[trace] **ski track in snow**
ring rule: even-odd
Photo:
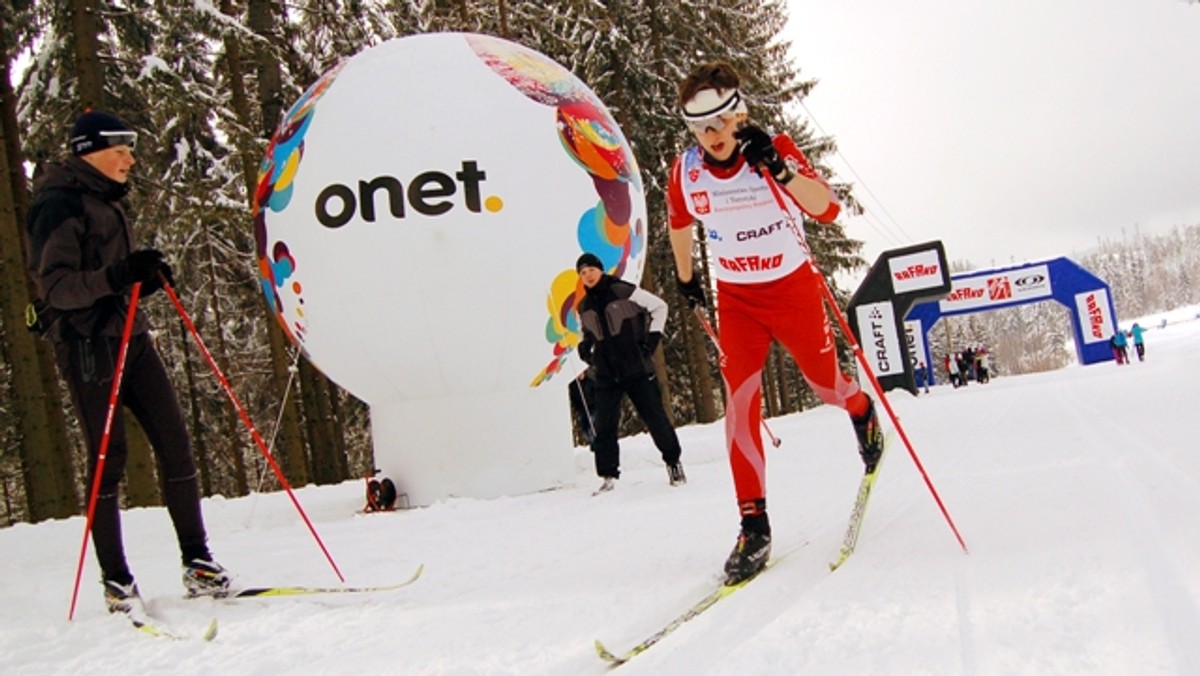
[[[828,571],[844,532],[862,468],[844,412],[824,407],[770,421],[783,446],[769,450],[769,499],[777,553],[803,544],[763,576],[620,668],[622,674],[795,676],[858,676],[862,674],[1180,676],[1200,673],[1200,545],[1193,516],[1200,510],[1200,461],[1192,429],[1200,372],[1200,321],[1149,331],[1146,363],[1074,367],[954,390],[942,385],[919,397],[889,392],[893,407],[971,552],[963,554],[899,436],[885,459],[854,556],[834,574]],[[590,498],[596,483],[587,449],[573,449],[578,471],[575,487],[492,500],[450,499],[408,511],[362,516],[363,482],[297,489],[297,495],[351,586],[396,583],[425,563],[424,576],[410,587],[388,593],[246,600],[183,599],[170,524],[162,508],[127,510],[123,516],[127,553],[150,610],[174,631],[197,636],[212,617],[220,619],[220,633],[213,643],[163,641],[141,636],[103,610],[93,554],[89,551],[76,619],[65,621],[83,523],[79,518],[0,528],[0,670],[3,674],[341,674],[367,671],[421,675],[502,674],[597,675],[611,673],[592,648],[594,638],[621,652],[659,629],[716,586],[738,522],[720,422],[679,429],[690,483],[671,489],[655,449],[645,435],[622,440],[622,478],[613,494]],[[335,577],[284,493],[204,500],[211,546],[243,587],[277,584],[337,586]]]
[[[973,614],[971,601],[975,587],[974,577],[970,566],[963,562],[955,567],[956,620],[958,628],[962,674],[969,676],[979,673],[975,658],[975,647],[974,628],[971,618]]]
[[[1064,392],[1075,404],[1068,409],[1079,422],[1079,428],[1088,434],[1088,447],[1096,449],[1108,467],[1109,488],[1105,493],[1113,498],[1124,518],[1121,524],[1133,544],[1131,551],[1137,555],[1143,568],[1142,577],[1174,663],[1172,667],[1182,674],[1200,673],[1200,648],[1195,639],[1200,633],[1200,611],[1190,599],[1184,577],[1169,547],[1164,544],[1170,539],[1162,527],[1162,519],[1153,507],[1149,487],[1139,479],[1147,473],[1139,469],[1139,465],[1148,464],[1163,470],[1150,477],[1153,482],[1158,477],[1187,477],[1165,461],[1152,449],[1145,448],[1142,441],[1108,416],[1085,416],[1088,405],[1076,392]],[[1196,496],[1197,483],[1188,479],[1186,488],[1189,496]]]

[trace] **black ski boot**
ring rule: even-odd
[[[743,504],[742,528],[734,548],[725,563],[724,570],[726,576],[725,585],[734,585],[753,577],[763,570],[770,556],[771,548],[771,539],[769,522],[765,509],[765,499]],[[747,515],[748,510],[753,513]]]
[[[865,474],[870,474],[874,472],[882,455],[884,440],[883,432],[876,414],[873,401],[868,397],[868,409],[862,417],[852,417],[852,422],[859,444],[859,452],[865,467]]]

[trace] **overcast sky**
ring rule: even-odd
[[[856,193],[871,213],[845,220],[850,235],[866,242],[865,256],[872,263],[882,250],[934,239],[942,240],[952,261],[967,260],[982,268],[1087,252],[1101,238],[1117,239],[1139,227],[1146,234],[1166,233],[1175,225],[1200,224],[1200,5],[1174,0],[1009,0],[982,2],[940,0],[789,0],[791,18],[788,34],[802,76],[820,81],[798,112],[837,140],[840,153],[829,160],[839,179],[856,183]]]

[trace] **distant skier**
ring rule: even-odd
[[[585,253],[577,260],[576,267],[586,292],[577,308],[583,337],[579,345],[579,357],[594,367],[592,424],[594,431],[592,447],[597,475],[603,480],[596,494],[612,490],[619,475],[619,450],[618,437],[621,397],[627,395],[644,422],[666,465],[670,485],[677,486],[687,482],[680,460],[681,449],[676,433],[664,407],[652,357],[661,340],[661,333],[667,321],[668,307],[662,299],[630,283],[606,274],[601,260],[593,253]]]
[[[945,364],[949,379],[956,390],[961,384],[961,375],[955,355],[947,354],[945,358]]]
[[[923,388],[924,393],[929,393],[928,382],[928,376],[926,366],[923,361],[919,361],[915,369],[915,382],[917,388]]]
[[[1139,362],[1144,361],[1145,350],[1144,339],[1144,330],[1136,321],[1132,326],[1129,334],[1132,338],[1135,349]]]
[[[985,346],[981,347],[976,355],[977,369],[977,376],[979,384],[990,382],[990,356]]]
[[[967,386],[970,378],[970,369],[966,357],[966,351],[957,353],[954,357],[956,366],[959,376],[959,381],[961,386]]]
[[[1125,333],[1118,328],[1114,333],[1111,339],[1111,344],[1117,364],[1120,365],[1128,363],[1129,358],[1128,351],[1128,345]]]

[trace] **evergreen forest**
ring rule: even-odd
[[[330,484],[364,476],[373,467],[368,409],[309,364],[278,328],[260,290],[250,207],[264,150],[286,111],[308,86],[338,62],[382,41],[414,34],[450,31],[485,33],[520,43],[559,62],[592,88],[612,112],[634,149],[645,183],[649,234],[642,285],[672,305],[659,365],[670,412],[678,426],[719,419],[723,395],[715,351],[676,289],[663,196],[670,163],[692,140],[676,111],[677,85],[694,65],[720,59],[738,68],[757,123],[790,135],[840,195],[844,217],[863,212],[853,187],[828,169],[836,142],[793,113],[818,82],[789,57],[784,0],[562,0],[551,2],[492,0],[2,0],[0,10],[0,296],[0,525],[68,517],[85,510],[85,450],[49,344],[25,329],[25,305],[34,295],[23,239],[35,166],[62,157],[73,120],[87,108],[114,112],[140,132],[128,203],[139,245],[161,249],[172,264],[179,299],[291,485]],[[158,298],[144,305],[189,423],[204,494],[234,497],[281,487],[171,303]],[[1193,281],[1200,272],[1200,225],[1157,236],[1102,243],[1078,260],[1112,284],[1119,316],[1131,316],[1196,302]],[[1041,304],[937,328],[952,345],[988,344],[999,374],[1056,368],[1070,360],[1068,327],[1055,308]],[[861,243],[848,237],[841,225],[803,224],[818,264],[843,307],[851,292],[835,282],[862,270]],[[764,371],[764,414],[773,417],[817,405],[790,358],[775,346]],[[126,417],[131,445],[123,501],[129,507],[161,504],[153,454],[131,415]],[[708,284],[705,244],[698,232],[694,255]],[[640,432],[638,416],[625,415],[622,433]],[[841,360],[851,370],[854,355],[841,343]],[[566,389],[567,376],[545,385]]]

